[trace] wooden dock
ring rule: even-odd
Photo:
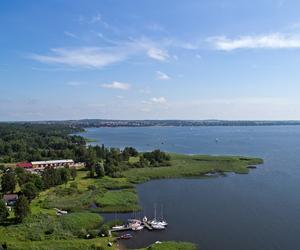
[[[143,221],[143,225],[149,230],[152,230],[153,229],[147,222]]]
[[[109,236],[113,235],[112,234],[112,232],[125,231],[133,230],[132,229],[132,227],[128,226],[123,228],[117,229],[112,229],[108,231]]]

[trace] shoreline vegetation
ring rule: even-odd
[[[63,145],[67,147],[70,155],[73,148],[78,158],[85,156],[86,168],[78,169],[75,175],[62,184],[50,186],[39,192],[36,198],[32,199],[30,206],[31,213],[21,223],[17,223],[12,212],[10,212],[7,222],[0,226],[0,243],[5,244],[10,249],[119,249],[116,243],[112,248],[107,246],[109,241],[114,241],[115,237],[98,237],[98,235],[105,234],[111,226],[118,224],[118,221],[105,222],[99,213],[131,212],[140,210],[139,199],[135,188],[136,184],[155,179],[172,178],[199,177],[209,175],[222,174],[230,172],[238,174],[245,174],[249,172],[249,167],[263,163],[263,159],[250,157],[236,156],[182,155],[184,154],[165,153],[158,150],[144,153],[138,152],[132,148],[127,148],[121,151],[115,149],[109,150],[103,147],[85,147],[83,142],[87,140],[80,136],[70,137],[69,133],[81,131],[80,127],[75,129],[63,128],[64,133],[60,134],[62,128],[55,125],[55,135],[50,124],[43,129],[43,125],[39,125],[37,130],[41,133],[35,134],[35,128],[29,126],[29,130],[33,137],[39,138],[41,136],[51,142],[50,146],[53,147],[53,155],[64,153]],[[194,244],[181,242],[164,242],[160,244],[155,244],[146,249],[181,249],[192,250],[198,248]],[[54,208],[68,211],[68,215],[57,216]],[[2,158],[11,164],[9,160],[17,156],[12,152],[9,157],[3,154]],[[105,161],[98,160],[98,164],[90,158],[106,155]],[[23,140],[26,145],[23,156],[26,161],[26,154],[31,148],[27,149],[30,142]],[[39,150],[41,156],[46,155],[43,142]],[[4,141],[8,145],[13,144],[8,140]],[[17,185],[16,190],[22,190],[21,186]],[[20,136],[27,131],[21,129]],[[14,140],[14,144],[23,144]],[[45,147],[50,147],[47,143]],[[2,136],[1,140],[6,137]]]

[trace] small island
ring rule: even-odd
[[[107,212],[113,213],[120,212],[129,212],[141,210],[137,193],[135,189],[136,184],[154,179],[171,178],[200,177],[220,175],[230,172],[240,174],[245,174],[249,172],[249,166],[253,166],[263,163],[262,159],[249,157],[237,156],[186,155],[163,152],[158,149],[151,152],[140,152],[129,146],[121,150],[116,148],[107,148],[103,146],[86,146],[86,139],[77,135],[69,135],[75,132],[82,131],[82,128],[53,124],[0,124],[1,136],[0,147],[18,147],[17,152],[11,151],[0,155],[1,163],[2,195],[14,194],[19,196],[16,207],[6,214],[4,208],[1,209],[0,243],[12,249],[116,249],[116,243],[111,248],[108,243],[115,240],[114,236],[108,238],[108,231],[112,226],[117,225],[120,221],[104,221],[100,213]],[[46,167],[40,174],[32,173],[21,167],[17,167],[15,163],[20,161],[47,160],[54,159],[73,158],[77,162],[76,166],[66,166],[62,168]],[[149,249],[196,249],[197,247],[191,243],[169,242],[152,245]],[[14,139],[9,136],[13,130],[15,134]]]

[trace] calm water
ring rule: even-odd
[[[164,215],[170,224],[164,232],[149,232],[145,231],[136,233],[134,239],[126,242],[127,247],[139,247],[147,245],[157,240],[178,240],[191,241],[198,244],[204,250],[251,250],[255,249],[272,250],[280,249],[289,250],[300,250],[300,126],[272,126],[267,127],[161,127],[139,128],[90,128],[84,136],[97,139],[106,145],[116,147],[133,146],[140,150],[151,150],[157,148],[167,151],[192,154],[218,154],[256,156],[262,157],[266,163],[253,170],[247,175],[239,175],[231,174],[225,177],[205,179],[176,179],[152,181],[137,186],[140,198],[140,203],[144,209],[143,213],[153,215],[153,203],[164,204]],[[119,218],[125,218],[129,215],[118,215]],[[219,142],[214,142],[217,137]]]

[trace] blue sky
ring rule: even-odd
[[[217,0],[202,1],[194,0],[181,1],[157,0],[88,1],[54,0],[49,1],[27,0],[2,0],[0,7],[0,121],[20,120],[77,119],[86,118],[131,119],[300,119],[300,30],[299,1],[279,0],[229,0],[225,1]]]

